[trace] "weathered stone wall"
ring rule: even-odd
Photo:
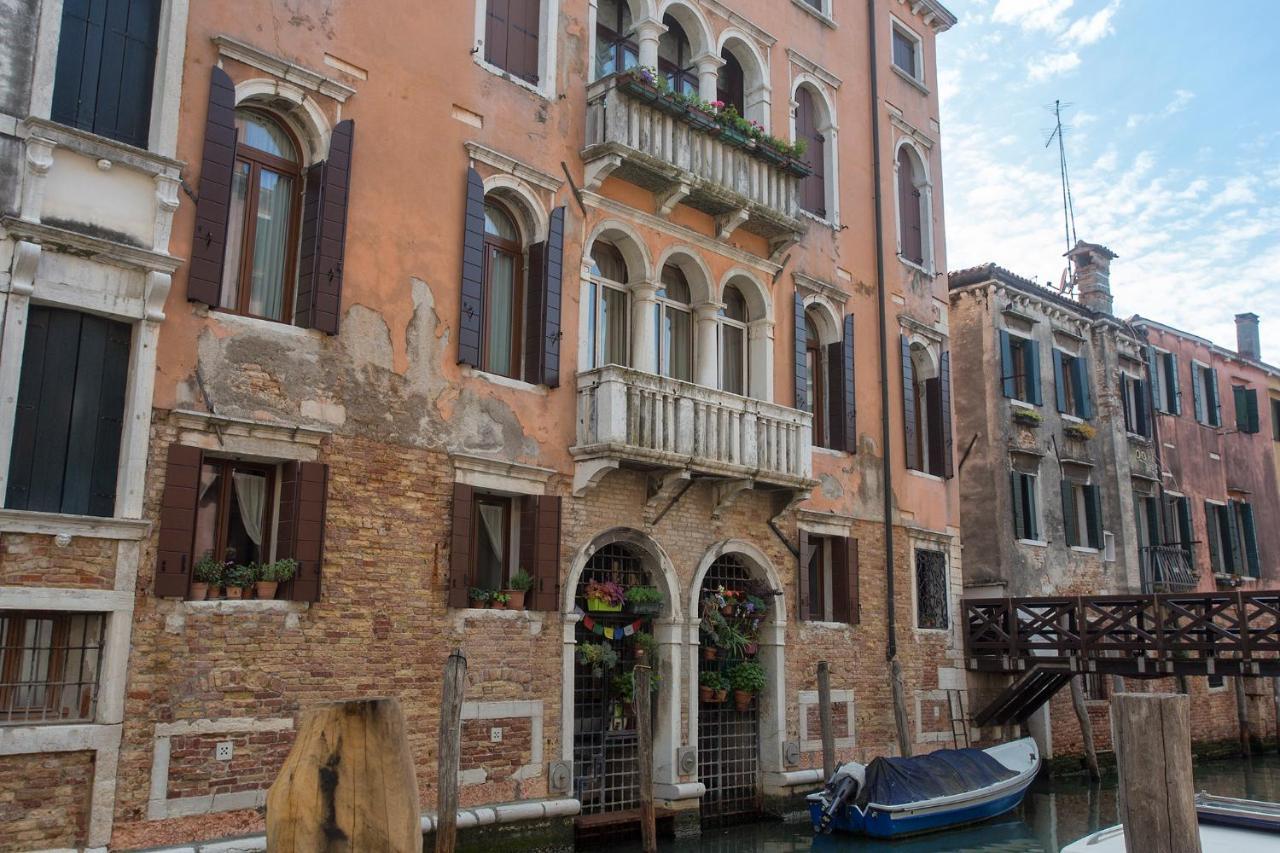
[[[0,533],[0,585],[31,587],[59,587],[93,589],[112,589],[115,584],[117,544],[112,541],[76,536],[66,548],[57,546],[52,535],[38,534]]]
[[[0,824],[5,830],[0,836],[0,851],[18,853],[32,850],[77,847],[83,844],[87,830],[90,791],[93,779],[94,756],[91,751],[0,756]]]

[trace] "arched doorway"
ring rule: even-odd
[[[622,814],[639,808],[638,741],[631,690],[631,671],[640,656],[654,667],[654,684],[658,684],[657,646],[653,639],[653,621],[661,615],[664,596],[653,583],[646,552],[632,543],[617,541],[599,547],[587,559],[576,586],[574,605],[583,614],[576,624],[573,681],[573,746],[574,794],[581,804],[581,815]],[[648,699],[656,703],[656,694]]]
[[[704,573],[699,593],[700,641],[697,688],[699,695],[697,735],[698,777],[706,789],[700,805],[703,826],[723,825],[762,811],[761,767],[761,710],[767,675],[764,663],[757,660],[761,628],[769,621],[776,592],[754,578],[742,556],[730,553],[717,556]],[[734,690],[752,683],[755,689],[747,702],[739,701]]]

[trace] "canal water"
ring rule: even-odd
[[[838,836],[814,836],[807,819],[747,824],[726,829],[705,831],[700,838],[660,843],[662,853],[789,853],[795,851],[878,853],[933,853],[937,851],[963,851],[989,853],[1057,853],[1064,846],[1092,832],[1117,823],[1116,780],[1113,772],[1100,783],[1090,784],[1083,778],[1049,779],[1043,776],[1036,782],[1017,811],[977,826],[949,833],[941,833],[893,843]],[[1280,756],[1271,753],[1246,762],[1243,758],[1197,762],[1195,768],[1196,789],[1219,795],[1280,802]],[[609,853],[632,853],[640,848],[635,845],[612,843],[608,845]]]

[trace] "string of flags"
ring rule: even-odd
[[[596,635],[605,637],[610,640],[621,637],[629,637],[640,631],[643,627],[645,619],[640,617],[630,624],[619,627],[609,627],[599,624],[590,616],[585,614],[580,607],[575,607],[575,613],[581,617],[581,623],[583,627],[591,631]]]

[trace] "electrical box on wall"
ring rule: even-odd
[[[503,731],[501,727],[492,727],[490,731],[490,739],[491,743],[501,743],[503,739]]]
[[[233,756],[233,741],[223,741],[217,743],[215,747],[215,759],[219,761],[230,761]]]

